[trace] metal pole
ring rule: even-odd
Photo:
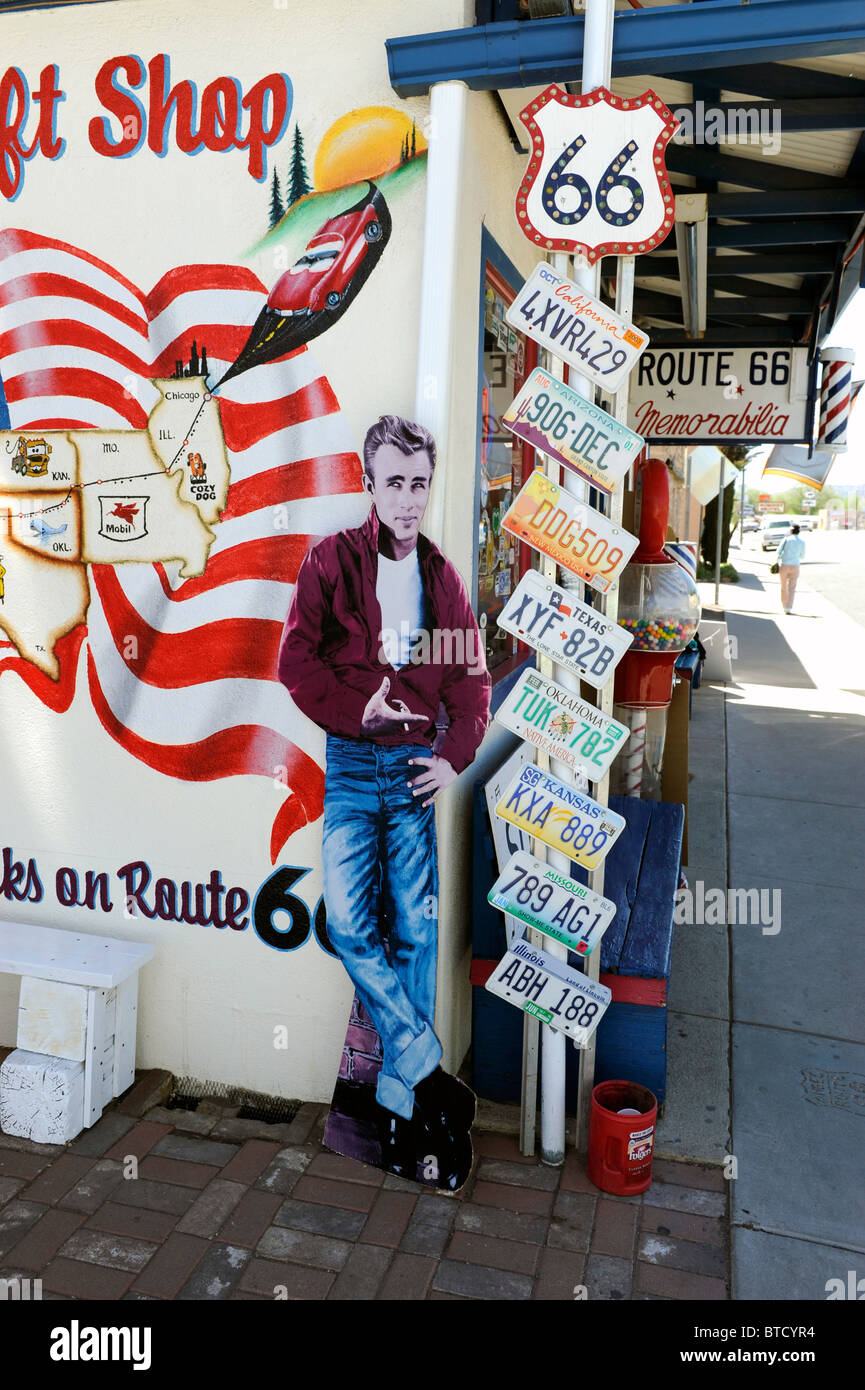
[[[715,575],[715,596],[714,600],[715,606],[719,607],[719,593],[722,546],[723,506],[724,498],[725,472],[726,457],[722,455],[720,467],[720,483],[718,495],[717,514]]]
[[[743,544],[743,529],[745,496],[745,484],[746,462],[743,462],[742,467],[740,501],[739,536],[739,547],[741,548]]]
[[[691,495],[692,457],[692,450],[688,449],[686,463],[685,508],[684,528],[682,539],[691,539],[690,522],[690,513],[692,500]],[[697,539],[699,543],[699,534]]]
[[[559,1165],[565,1160],[565,1087],[566,1035],[545,1027],[542,1047],[541,1158],[544,1163]],[[582,81],[582,92],[586,93],[609,84],[611,73],[613,21],[615,0],[586,0]],[[600,268],[580,264],[575,266],[574,281],[595,298],[599,293]],[[571,372],[568,383],[588,400],[593,398],[593,387],[586,379]],[[551,851],[548,857],[551,864],[565,873],[569,873],[569,863],[565,856]],[[555,761],[550,770],[564,782],[573,776],[566,765]],[[551,941],[544,944],[551,955],[566,959],[567,948]],[[555,679],[572,686],[572,678],[559,667],[553,667]],[[567,258],[556,256],[553,261],[557,269],[567,264]]]

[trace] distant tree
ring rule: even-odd
[[[282,218],[285,211],[282,200],[279,180],[277,172],[274,170],[271,189],[270,224],[270,228],[274,228]]]
[[[294,131],[292,155],[289,177],[289,188],[286,201],[286,210],[291,207],[300,199],[312,191],[312,186],[307,169],[305,159],[303,138],[299,126],[296,122]]]

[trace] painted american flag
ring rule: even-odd
[[[182,581],[179,562],[88,566],[90,600],[86,621],[56,642],[60,678],[54,681],[4,642],[0,646],[0,676],[13,670],[53,711],[68,709],[74,696],[81,648],[86,646],[86,679],[92,704],[106,731],[131,755],[167,776],[199,782],[241,774],[284,777],[287,795],[272,825],[271,863],[294,831],[322,815],[324,736],[299,713],[276,675],[278,645],[301,559],[319,537],[361,522],[366,513],[359,459],[335,394],[307,348],[233,377],[219,392],[219,409],[231,472],[227,501],[203,575]],[[207,349],[210,380],[216,381],[237,357],[268,294],[251,270],[233,265],[193,265],[169,271],[148,295],[98,258],[63,242],[15,229],[0,232],[0,426],[15,429],[144,429],[158,395],[150,378],[173,376],[177,359],[188,361],[192,342]],[[122,654],[129,635],[136,637],[139,660],[130,663]]]

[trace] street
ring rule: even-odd
[[[815,531],[803,533],[807,550],[802,565],[801,579],[860,625],[865,627],[865,531]],[[730,560],[735,566],[737,555],[744,554],[760,573],[764,564],[767,571],[775,559],[775,551],[762,552],[758,533],[745,533],[743,549],[739,549],[737,531],[730,549]]]

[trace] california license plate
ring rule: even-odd
[[[588,582],[596,589],[605,593],[611,589],[637,546],[638,538],[614,524],[600,513],[561,488],[538,468],[528,479],[506,513],[502,523],[506,530]]]
[[[649,337],[578,286],[552,269],[546,262],[540,262],[507,309],[506,320],[517,331],[526,334],[608,393],[614,393],[628,376],[649,341]]]
[[[580,395],[577,391],[536,367],[504,414],[503,422],[514,434],[600,488],[612,492],[620,479],[625,475],[644,444],[643,438]]]
[[[537,571],[529,570],[522,577],[497,619],[498,626],[520,638],[540,653],[578,675],[597,690],[603,688],[633,640],[632,634],[552,583]]]
[[[556,870],[526,851],[518,851],[509,860],[488,894],[488,901],[494,906],[563,944],[576,953],[588,956],[598,943],[615,915],[614,903]]]
[[[517,940],[486,981],[487,989],[555,1029],[571,1036],[578,1045],[583,1046],[593,1034],[611,1000],[611,989],[594,981],[524,940]]]
[[[624,818],[576,789],[566,786],[534,766],[523,767],[504,792],[495,808],[496,814],[591,871],[599,866],[625,826]]]
[[[575,771],[585,773],[591,781],[598,782],[628,738],[629,730],[622,724],[581,700],[578,694],[559,685],[534,671],[527,671],[518,680],[496,713],[495,718],[506,727],[544,753],[565,763]]]

